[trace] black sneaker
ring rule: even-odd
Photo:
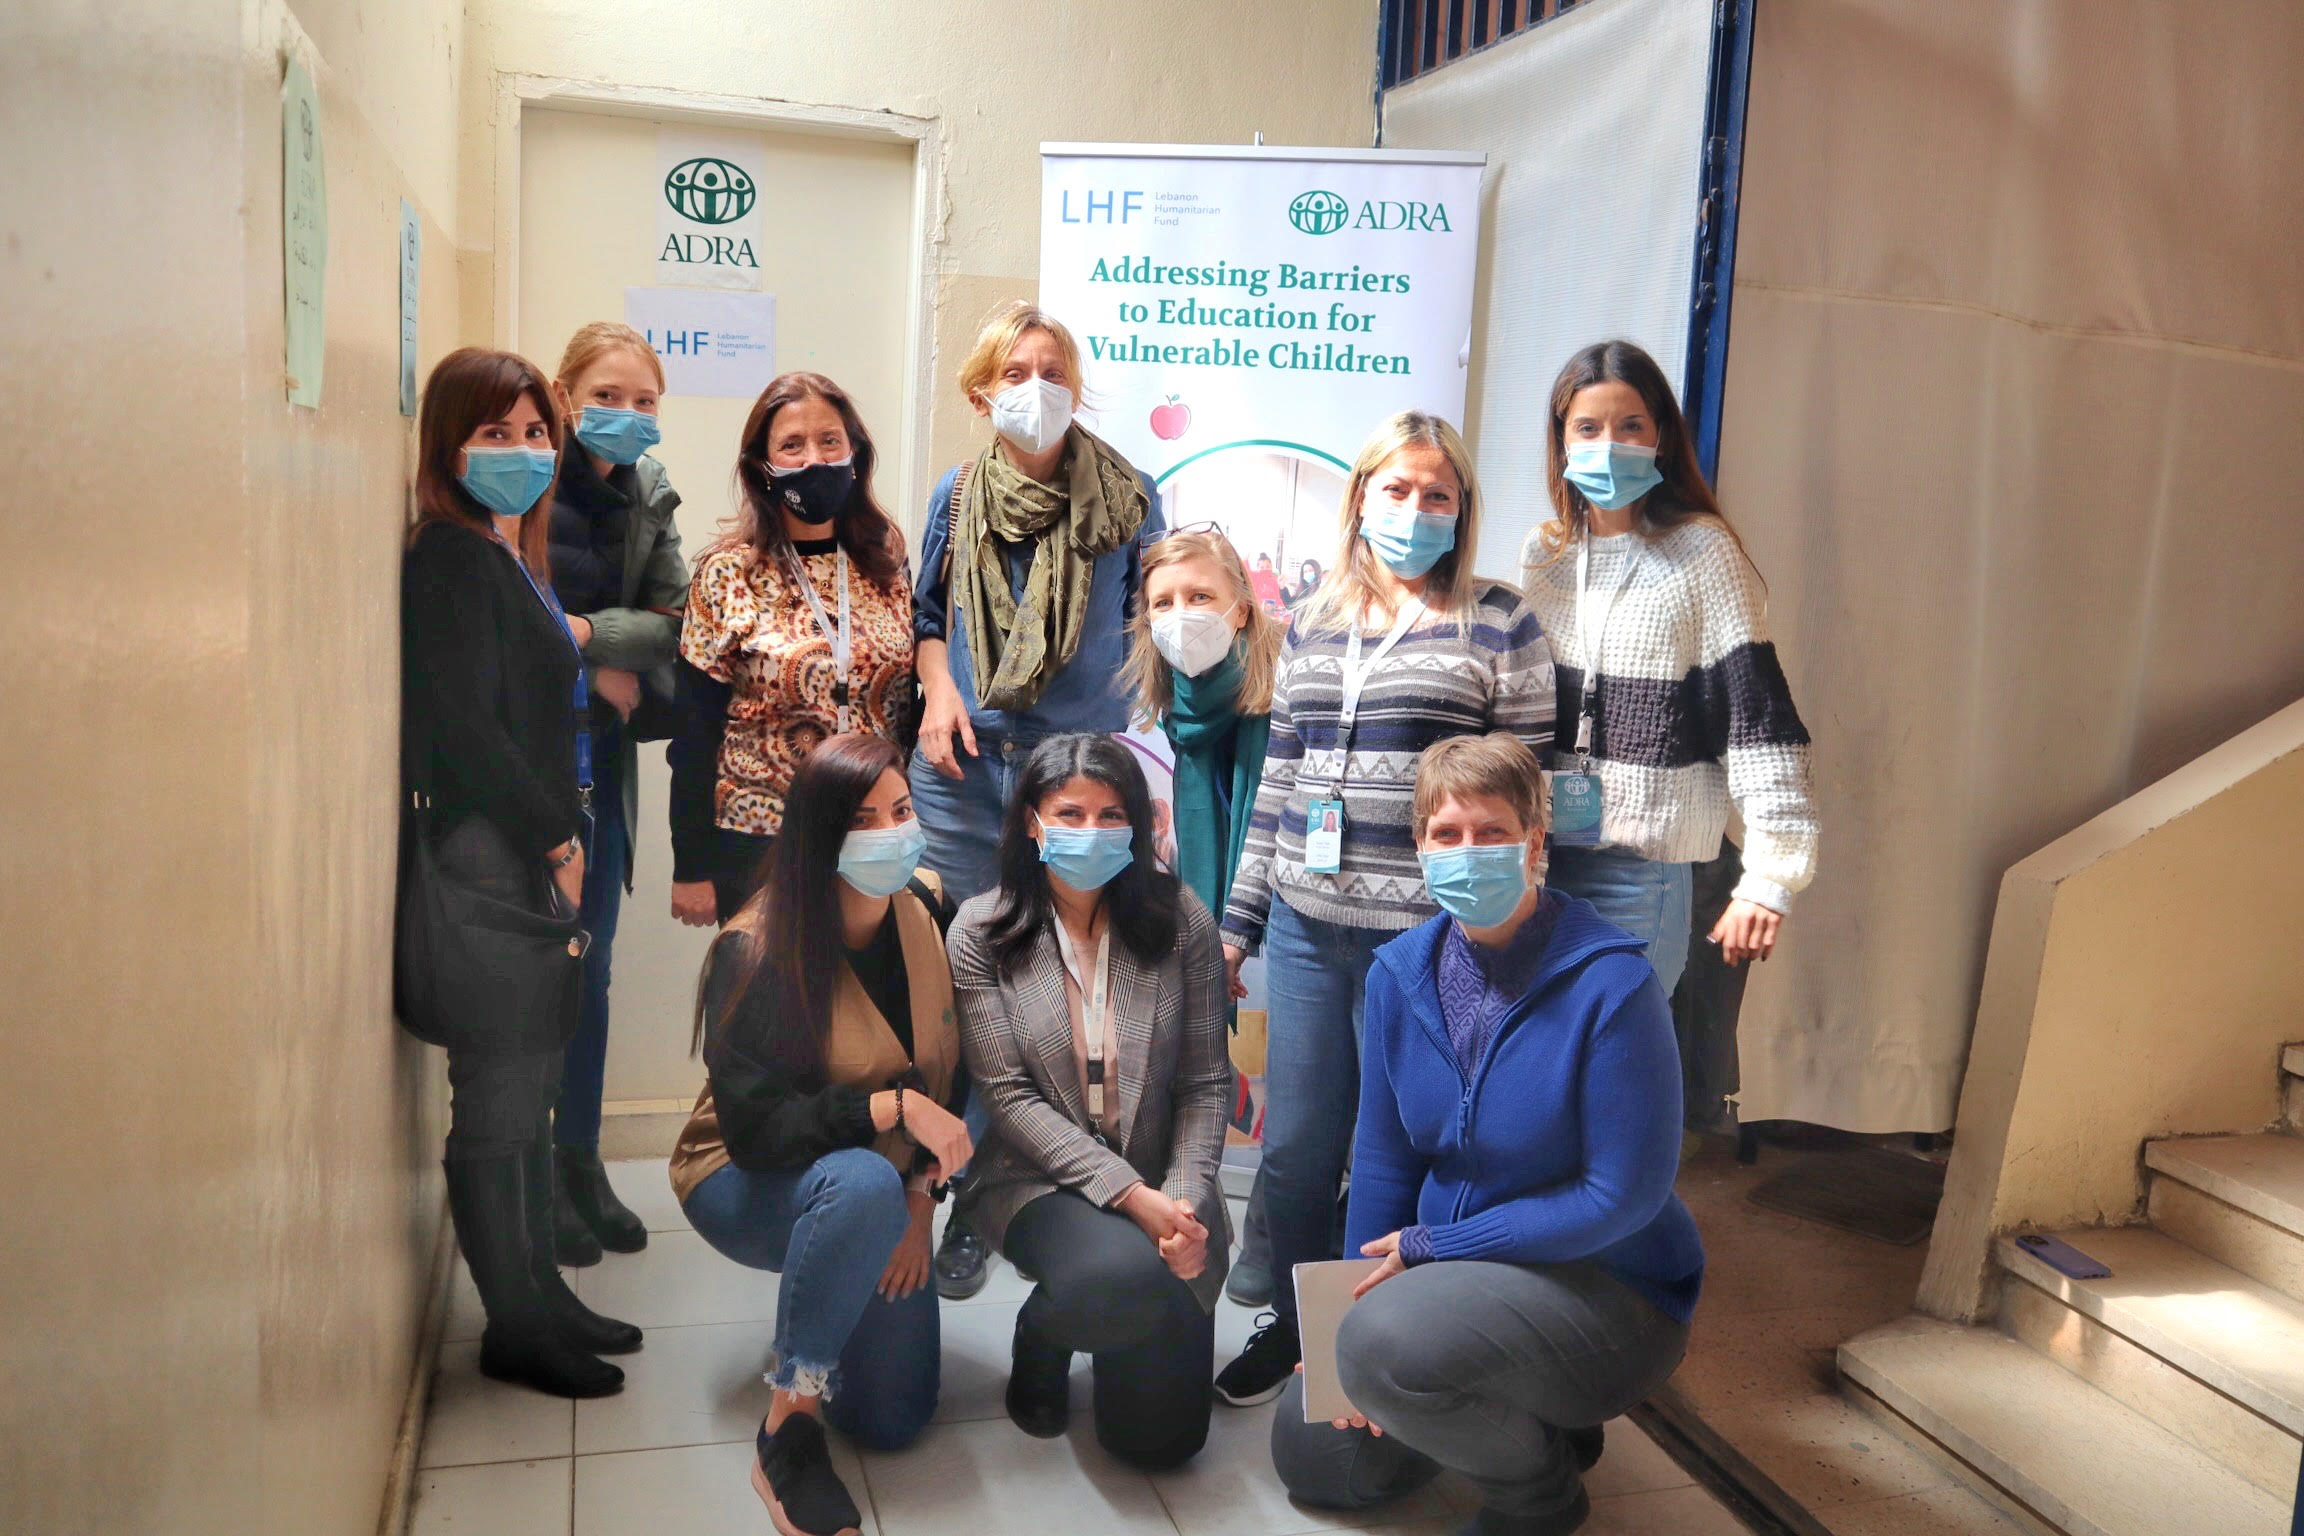
[[[776,1529],[786,1536],[857,1536],[862,1516],[831,1462],[824,1430],[814,1414],[792,1413],[771,1437],[764,1424],[757,1436],[752,1482]]]
[[[932,1262],[937,1294],[943,1299],[957,1301],[966,1300],[981,1291],[988,1281],[988,1250],[981,1238],[974,1233],[960,1213],[954,1211]]]
[[[1257,1329],[1240,1354],[1215,1377],[1214,1390],[1222,1400],[1235,1406],[1251,1406],[1271,1400],[1283,1392],[1302,1356],[1295,1325],[1281,1321],[1274,1313],[1260,1314]]]

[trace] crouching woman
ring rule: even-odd
[[[1223,1283],[1229,1238],[1218,1174],[1230,1096],[1225,975],[1215,923],[1204,903],[1153,861],[1150,794],[1132,751],[1107,735],[1075,734],[1044,740],[1025,763],[1008,802],[999,854],[1000,886],[962,906],[949,942],[966,1058],[990,1116],[986,1144],[963,1198],[973,1228],[1038,1285],[1018,1311],[1006,1408],[1021,1430],[1048,1439],[1065,1432],[1070,1368],[1076,1352],[1093,1356],[1095,1434],[1113,1456],[1148,1471],[1179,1466],[1204,1445],[1210,1417],[1214,1305]]]
[[[1673,1193],[1680,1135],[1680,1076],[1670,1008],[1638,939],[1540,883],[1545,814],[1537,759],[1518,739],[1498,734],[1436,743],[1419,757],[1411,828],[1439,916],[1377,949],[1367,984],[1361,1093],[1346,1250],[1381,1259],[1338,1331],[1339,1378],[1358,1416],[1329,1425],[1304,1424],[1299,1381],[1282,1401],[1272,1430],[1275,1465],[1291,1493],[1306,1503],[1354,1508],[1396,1497],[1452,1466],[1482,1490],[1481,1536],[1557,1536],[1583,1524],[1589,1508],[1580,1475],[1600,1454],[1600,1426],[1661,1386],[1681,1359],[1702,1273],[1702,1251],[1691,1216]]]
[[[972,1141],[954,1108],[963,1093],[950,973],[943,950],[941,897],[916,870],[923,844],[897,748],[882,737],[847,733],[821,743],[794,776],[766,881],[716,939],[705,966],[696,1027],[709,1079],[671,1162],[671,1181],[694,1228],[738,1264],[780,1272],[769,1412],[759,1433],[752,1483],[785,1536],[846,1536],[861,1516],[831,1463],[819,1415],[867,1449],[898,1449],[914,1440],[933,1414],[939,1386],[939,1318],[929,1270],[933,1186],[969,1163]]]

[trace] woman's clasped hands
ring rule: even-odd
[[[1189,1281],[1198,1277],[1205,1269],[1208,1231],[1197,1218],[1189,1201],[1171,1198],[1148,1184],[1137,1184],[1122,1197],[1117,1208],[1131,1219],[1154,1241],[1164,1262],[1179,1279]]]

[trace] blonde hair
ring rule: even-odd
[[[1511,805],[1524,828],[1532,834],[1542,833],[1549,824],[1547,798],[1537,756],[1521,739],[1503,731],[1449,738],[1427,747],[1417,759],[1412,814],[1412,836],[1420,843],[1430,819],[1447,800],[1465,801],[1477,797],[1501,799]]]
[[[665,389],[665,377],[660,358],[642,333],[627,325],[615,322],[601,321],[585,325],[573,335],[565,348],[554,381],[567,390],[603,355],[620,348],[636,352],[648,362],[655,376],[659,393]]]
[[[1154,571],[1196,559],[1213,564],[1231,584],[1236,602],[1245,605],[1248,616],[1238,635],[1246,650],[1234,710],[1243,717],[1270,713],[1277,663],[1284,639],[1282,628],[1256,598],[1239,553],[1222,533],[1193,531],[1168,534],[1144,550],[1134,616],[1129,625],[1130,648],[1121,673],[1143,724],[1154,725],[1167,715],[1173,703],[1173,671],[1152,641],[1150,606],[1145,592]]]
[[[1355,624],[1377,594],[1377,556],[1360,536],[1362,505],[1368,481],[1395,455],[1406,448],[1423,447],[1437,450],[1451,466],[1461,492],[1453,547],[1432,566],[1426,578],[1426,605],[1434,613],[1454,613],[1460,624],[1469,625],[1476,577],[1473,568],[1480,527],[1480,500],[1471,455],[1460,434],[1446,419],[1409,409],[1382,421],[1357,456],[1340,508],[1340,542],[1333,566],[1300,612],[1308,626]]]
[[[986,319],[974,345],[956,376],[965,397],[973,404],[981,398],[988,400],[1010,354],[1029,332],[1040,331],[1050,335],[1062,353],[1076,406],[1083,401],[1081,349],[1069,328],[1037,306],[1023,300],[1009,300],[996,307]]]

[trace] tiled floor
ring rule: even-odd
[[[719,1536],[772,1529],[748,1482],[753,1432],[767,1406],[760,1371],[769,1346],[776,1277],[744,1270],[711,1251],[681,1219],[659,1161],[613,1164],[617,1188],[652,1228],[649,1248],[574,1274],[578,1291],[590,1305],[648,1328],[647,1348],[622,1360],[628,1385],[618,1397],[573,1404],[479,1378],[475,1366],[481,1312],[460,1264],[421,1462],[413,1536]],[[943,1387],[937,1422],[912,1450],[860,1455],[834,1440],[841,1469],[878,1536],[968,1536],[1016,1530],[1038,1536],[1282,1536],[1355,1527],[1378,1536],[1444,1536],[1464,1525],[1473,1501],[1447,1482],[1404,1503],[1354,1518],[1294,1507],[1277,1486],[1266,1447],[1272,1409],[1218,1409],[1209,1447],[1182,1471],[1149,1478],[1106,1457],[1086,1429],[1086,1359],[1075,1374],[1075,1433],[1062,1445],[1028,1439],[1008,1424],[1002,1408],[1012,1316],[1027,1287],[1003,1264],[977,1299],[944,1308]],[[1610,1424],[1607,1457],[1590,1476],[1593,1536],[1741,1536],[1745,1528],[1628,1422]],[[1230,1357],[1254,1326],[1251,1313],[1225,1302],[1217,1320],[1219,1360]]]
[[[1957,1482],[1943,1464],[1918,1452],[1840,1394],[1835,1359],[1840,1342],[1911,1311],[1927,1244],[1898,1247],[1750,1204],[1750,1188],[1784,1170],[1798,1154],[1768,1147],[1755,1167],[1738,1166],[1725,1142],[1714,1138],[1682,1172],[1678,1186],[1703,1235],[1708,1270],[1686,1358],[1668,1390],[1835,1536],[2014,1536],[2019,1528]]]

